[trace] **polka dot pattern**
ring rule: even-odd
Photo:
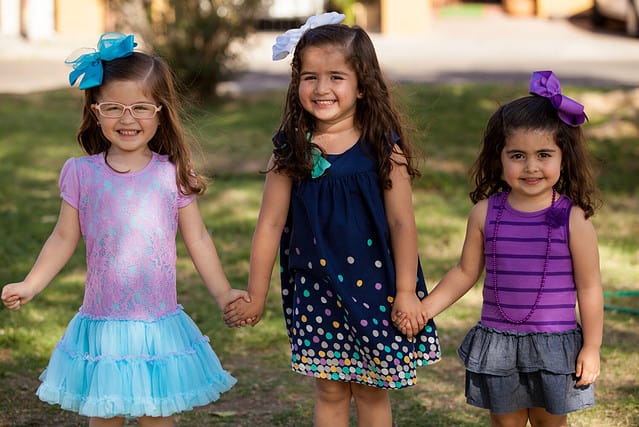
[[[353,382],[388,389],[408,387],[416,383],[416,368],[437,362],[441,357],[436,328],[432,320],[411,342],[393,327],[390,316],[395,293],[395,273],[382,195],[377,178],[375,165],[358,144],[343,154],[329,157],[332,166],[322,178],[304,180],[293,185],[288,223],[282,236],[280,253],[283,307],[291,345],[293,371],[316,378]],[[420,266],[416,278],[416,295],[422,299],[427,292]]]

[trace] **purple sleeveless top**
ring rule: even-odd
[[[576,311],[576,294],[569,243],[569,215],[572,203],[566,196],[558,196],[551,213],[549,208],[535,212],[523,212],[515,210],[506,201],[501,218],[496,239],[498,305],[496,300],[493,264],[493,240],[496,218],[506,193],[499,193],[489,197],[484,233],[486,272],[483,293],[481,325],[499,330],[515,332],[561,332],[577,328]],[[544,286],[536,306],[543,274],[548,240],[548,227],[551,223],[551,240],[546,278]],[[533,311],[528,320],[523,323],[513,323],[525,319],[532,309]]]

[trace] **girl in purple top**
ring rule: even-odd
[[[205,179],[194,170],[179,115],[178,102],[173,75],[161,58],[134,51],[133,35],[107,33],[101,37],[97,52],[84,54],[72,61],[71,85],[84,73],[80,88],[85,89],[83,115],[77,139],[88,156],[70,159],[63,165],[60,180],[62,203],[58,221],[32,269],[23,281],[6,285],[2,291],[2,301],[10,310],[16,310],[43,291],[73,254],[82,235],[86,245],[87,273],[83,304],[54,350],[36,393],[42,400],[89,417],[91,426],[122,426],[126,417],[138,417],[141,426],[173,426],[172,414],[210,403],[232,387],[236,380],[223,369],[208,340],[176,301],[176,234],[178,229],[198,273],[221,309],[236,298],[246,297],[246,292],[232,289],[224,273],[214,245],[199,213],[196,197],[206,189]]]
[[[603,300],[596,233],[590,218],[600,204],[581,126],[586,119],[582,105],[561,94],[559,81],[551,71],[533,72],[529,96],[517,99],[499,108],[491,117],[484,135],[482,149],[472,169],[475,188],[469,195],[474,205],[468,220],[466,235],[460,261],[422,302],[423,319],[433,318],[460,298],[475,284],[485,269],[481,320],[466,336],[457,352],[466,366],[466,397],[469,404],[490,410],[492,426],[525,427],[529,420],[532,426],[567,426],[567,412],[594,406],[594,382],[599,374],[603,324]],[[404,331],[411,328],[407,315],[400,315],[395,320]],[[575,309],[578,301],[581,326],[577,322]]]

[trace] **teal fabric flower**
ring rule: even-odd
[[[312,178],[317,178],[323,175],[326,169],[328,169],[331,165],[331,163],[323,157],[321,152],[318,148],[313,148],[311,154],[312,155],[313,169],[311,174]]]

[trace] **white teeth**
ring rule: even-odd
[[[126,136],[133,136],[138,134],[138,131],[132,130],[120,130],[119,133]]]
[[[330,105],[334,103],[336,101],[330,100],[317,100],[316,103],[322,105]]]

